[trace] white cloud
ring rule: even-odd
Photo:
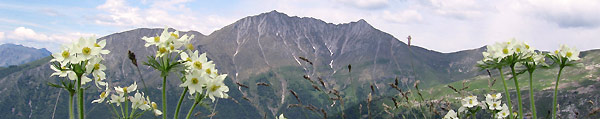
[[[595,27],[600,25],[600,7],[600,1],[594,0],[577,0],[573,1],[559,0],[529,0],[524,2],[521,8],[527,15],[531,15],[547,21],[555,23],[561,27],[569,28],[572,27]]]
[[[229,19],[215,15],[210,15],[200,16],[185,5],[191,0],[181,0],[159,1],[152,1],[151,5],[147,8],[142,8],[135,6],[128,5],[125,0],[108,0],[104,3],[96,8],[106,13],[102,14],[98,14],[95,23],[103,25],[115,26],[125,28],[154,27],[162,28],[166,26],[180,30],[195,30],[205,34],[210,33],[215,30],[233,22],[233,19]],[[201,19],[197,17],[204,17]]]
[[[23,27],[19,27],[15,28],[12,32],[4,33],[0,34],[1,37],[6,37],[6,40],[28,41],[35,42],[52,42],[69,43],[78,39],[81,37],[86,37],[97,36],[95,35],[96,34],[75,32],[63,34],[48,34],[38,33],[31,29]]]
[[[388,10],[384,11],[381,17],[388,21],[396,23],[402,23],[417,22],[421,21],[423,19],[420,13],[415,10],[407,10],[394,13],[395,12],[387,11]]]
[[[388,6],[389,2],[388,0],[333,0],[341,3],[350,5],[358,8],[365,9],[379,9],[384,8]]]
[[[4,40],[5,34],[4,32],[0,32],[0,41]]]

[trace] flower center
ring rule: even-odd
[[[572,52],[567,52],[566,55],[566,57],[571,57],[573,55]]]
[[[526,49],[530,49],[530,46],[526,44],[525,47]]]
[[[496,107],[498,105],[495,103],[494,102],[493,107]]]
[[[506,48],[505,48],[502,50],[504,54],[508,54],[509,52],[510,51]]]
[[[496,98],[496,94],[492,94],[491,96],[492,98]]]
[[[157,104],[156,103],[152,103],[152,107],[153,109],[157,109]]]
[[[67,51],[63,51],[62,54],[62,55],[64,58],[68,58],[70,55],[71,54]]]
[[[127,88],[129,87],[123,87],[123,92],[127,93]]]
[[[158,43],[159,41],[160,43],[160,38],[158,37],[154,37],[154,42]]]
[[[174,48],[174,45],[170,45],[170,50],[174,50],[175,46]]]
[[[469,104],[473,104],[473,100],[469,100]]]
[[[171,33],[171,36],[176,37],[174,38],[179,39],[179,36],[177,34]]]
[[[100,64],[96,63],[98,64],[95,64],[93,68],[95,69],[93,70],[99,70],[100,66]]]
[[[557,54],[560,52],[557,50],[555,50],[554,53]]]
[[[214,92],[222,86],[218,85],[212,85],[210,89],[211,92]]]
[[[105,98],[106,96],[106,92],[102,92],[100,96],[101,98]]]
[[[190,50],[194,50],[194,48],[193,44],[189,43],[190,44],[186,44],[186,48]]]
[[[210,68],[208,68],[204,71],[208,74],[211,74],[212,72]]]
[[[91,48],[87,47],[85,47],[82,49],[82,53],[86,55],[89,55],[91,51]]]
[[[99,44],[95,43],[94,42],[94,47],[101,47]]]
[[[517,53],[518,52],[521,52],[521,49],[520,48],[516,48]]]
[[[198,84],[198,82],[199,82],[197,78],[193,78],[191,80],[193,85],[194,84]]]
[[[167,52],[167,49],[163,47],[159,48],[159,53],[161,53],[162,54]]]
[[[193,65],[194,65],[194,67],[198,69],[202,69],[202,63],[198,61],[195,61]]]

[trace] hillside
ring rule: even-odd
[[[304,117],[300,108],[288,108],[288,104],[297,104],[296,99],[291,95],[289,90],[296,91],[304,103],[330,110],[331,117],[335,118],[339,112],[329,106],[331,102],[320,92],[314,90],[309,81],[303,79],[304,74],[312,78],[321,77],[328,89],[340,90],[347,104],[345,111],[355,112],[357,106],[364,103],[372,85],[377,92],[376,96],[393,96],[398,94],[388,86],[397,76],[402,82],[401,88],[409,88],[419,79],[424,88],[441,86],[466,80],[475,80],[487,74],[475,67],[476,61],[481,60],[481,54],[485,47],[451,53],[442,53],[415,46],[409,46],[393,36],[371,26],[364,20],[342,24],[332,24],[313,18],[289,16],[283,13],[273,11],[243,18],[208,35],[204,35],[195,31],[190,31],[179,33],[197,36],[191,42],[202,52],[207,52],[209,58],[215,62],[220,72],[229,74],[225,84],[231,88],[229,95],[233,98],[218,101],[216,109],[218,113],[214,118],[257,118],[265,115],[270,118],[282,113],[294,118]],[[55,77],[49,77],[52,72],[46,59],[42,59],[33,64],[16,66],[25,67],[0,77],[0,106],[4,107],[0,113],[8,118],[47,118],[53,115],[54,104],[58,104],[55,118],[66,118],[66,92],[62,92],[61,97],[57,99],[59,89],[49,87],[46,83],[60,80]],[[153,55],[156,49],[144,47],[143,36],[154,36],[160,33],[162,29],[140,28],[108,35],[98,39],[107,39],[106,49],[112,52],[105,57],[107,79],[112,86],[122,86],[136,81],[140,84],[140,75],[127,57],[127,51],[135,52],[140,66],[141,74],[148,87],[148,95],[155,101],[160,101],[160,73],[140,63],[147,60],[145,56]],[[168,111],[173,111],[181,89],[177,87],[180,83],[176,74],[169,77],[168,85],[170,106]],[[88,118],[109,118],[106,105],[87,103]],[[86,103],[97,97],[98,88],[91,86],[86,93]],[[235,83],[247,84],[249,88],[238,87]],[[600,60],[590,58],[584,62],[600,62]],[[312,64],[302,61],[301,57],[311,60]],[[267,83],[271,86],[259,86],[255,83]],[[600,55],[594,51],[584,56]],[[211,114],[203,108],[202,115]],[[350,73],[347,68],[349,64],[353,67]],[[186,104],[190,101],[184,103],[183,109],[188,109]],[[0,69],[0,74],[9,70]],[[147,118],[153,118],[149,113]]]

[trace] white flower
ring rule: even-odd
[[[95,57],[100,55],[100,51],[102,50],[99,45],[96,47],[97,46],[95,42],[96,42],[96,39],[94,37],[93,37],[86,38],[80,38],[76,43],[73,48],[74,48],[73,52],[77,53],[77,57],[78,61],[83,61],[88,60]]]
[[[477,96],[469,96],[463,99],[462,100],[463,107],[465,107],[470,108],[478,105],[480,103],[477,100]]]
[[[213,61],[210,61],[206,63],[205,66],[204,72],[211,78],[216,78],[214,77],[218,76],[218,71],[219,70],[215,69],[215,63],[214,65]]]
[[[137,89],[137,85],[135,81],[134,84],[129,85],[131,86],[125,87],[119,87],[121,86],[117,87],[114,87],[116,92],[121,95],[125,95],[123,94],[128,93],[135,91]]]
[[[545,55],[541,53],[536,53],[532,56],[533,62],[535,62],[536,65],[540,65],[547,66],[549,65],[545,63]]]
[[[94,47],[97,47],[101,49],[100,52],[100,54],[108,54],[111,52],[108,50],[104,50],[104,48],[106,45],[106,40],[102,40],[94,44]]]
[[[121,106],[119,105],[123,102],[125,102],[125,98],[124,95],[118,95],[112,94],[111,97],[110,103],[116,103],[118,107],[119,106]]]
[[[574,47],[567,47],[569,46],[562,44],[564,45],[561,45],[558,53],[556,53],[560,55],[559,56],[568,58],[569,60],[574,61],[581,59],[579,57],[580,51]]]
[[[163,30],[163,31],[160,36],[152,37],[147,37],[145,35],[142,39],[145,41],[146,41],[145,47],[149,47],[149,46],[153,45],[157,46],[161,44],[164,44],[169,41],[170,37],[170,35],[168,31],[168,28],[165,27]]]
[[[94,58],[89,60],[87,65],[86,66],[86,70],[89,74],[90,72],[94,78],[95,83],[98,88],[99,88],[99,85],[105,86],[107,84],[101,80],[107,79],[106,78],[106,74],[104,72],[104,71],[106,68],[106,66],[100,63],[100,62],[102,58]]]
[[[179,87],[187,87],[189,90],[190,95],[192,95],[197,92],[202,93],[202,87],[206,84],[206,80],[208,79],[207,75],[204,74],[199,71],[194,71],[190,73],[185,75],[186,79],[186,80],[182,85],[181,83]]]
[[[454,110],[451,109],[443,118],[444,119],[458,119],[457,114]]]
[[[147,110],[151,108],[148,101],[144,98],[142,94],[138,92],[136,92],[133,97],[130,98],[131,103],[132,101],[132,105],[131,107],[132,109],[136,109],[138,108],[142,110]]]
[[[510,113],[507,106],[505,105],[507,104],[503,104],[502,109],[501,111],[497,113],[496,117],[499,119],[501,119],[506,118],[509,114],[510,116]]]
[[[55,76],[56,75],[60,77],[66,77],[70,71],[71,72],[73,71],[65,70],[60,71],[62,70],[56,68],[54,65],[50,65],[50,68],[55,71],[55,72],[51,74],[51,76]],[[65,67],[62,67],[62,69],[65,69]]]
[[[208,64],[208,60],[206,56],[206,53],[201,53],[203,54],[198,55],[198,51],[194,51],[193,53],[189,54],[189,58],[188,56],[182,56],[182,60],[184,60],[189,61],[184,64],[188,67],[189,67],[188,70],[198,70],[203,71],[207,68],[209,68]],[[214,66],[213,64],[212,66]],[[183,59],[184,58],[186,59]]]
[[[501,105],[501,101],[493,101],[491,102],[487,102],[488,105],[490,110],[500,110],[503,108],[499,105]]]
[[[159,109],[158,111],[157,104],[155,102],[151,102],[151,106],[156,117],[157,116],[162,115],[162,113]]]
[[[110,96],[110,90],[107,86],[105,90],[105,91],[100,94],[100,98],[96,100],[93,100],[92,103],[101,103],[105,100],[106,96],[107,98],[109,94]]]
[[[214,103],[215,99],[214,97],[223,98],[228,98],[228,95],[225,93],[229,91],[229,89],[223,82],[224,80],[227,76],[227,74],[222,74],[211,80],[208,80],[207,84],[207,95]]]
[[[486,94],[486,101],[489,102],[498,100],[502,98],[502,97],[501,93],[498,93],[494,94]]]
[[[53,59],[50,61],[56,61],[61,63],[61,65],[64,65],[68,63],[79,63],[76,60],[75,54],[73,50],[73,46],[72,44],[70,45],[63,45],[61,48],[61,52],[56,53],[52,54]]]

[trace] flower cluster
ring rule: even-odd
[[[486,100],[481,102],[477,101],[477,96],[468,96],[462,99],[461,100],[462,106],[458,109],[458,113],[453,110],[448,111],[448,113],[442,118],[447,119],[458,119],[460,115],[467,116],[474,116],[477,111],[482,110],[489,110],[493,117],[500,119],[506,118],[510,113],[506,104],[502,104],[500,100],[503,96],[499,93],[495,93],[497,94],[485,94]]]
[[[145,111],[152,111],[156,116],[161,115],[162,115],[162,113],[157,107],[155,102],[150,101],[150,97],[144,97],[144,93],[139,93],[141,92],[137,91],[137,85],[135,81],[134,83],[129,86],[123,87],[117,86],[119,87],[114,87],[116,94],[111,94],[111,90],[107,87],[105,91],[100,94],[100,98],[92,101],[92,103],[103,103],[110,94],[110,99],[105,103],[116,104],[116,106],[124,106],[121,104],[131,102],[131,107],[133,110],[138,109]],[[133,96],[128,95],[133,93]],[[134,111],[130,112],[134,114]]]
[[[229,96],[225,93],[229,91],[229,89],[223,82],[227,75],[228,74],[218,74],[218,70],[215,68],[215,64],[207,58],[205,53],[199,55],[197,50],[189,54],[185,52],[181,53],[180,62],[184,62],[185,68],[186,66],[185,73],[185,79],[184,83],[180,84],[180,87],[187,87],[189,90],[189,94],[192,95],[197,92],[203,94],[203,88],[206,88],[206,94],[210,99],[214,101],[215,99],[214,97],[222,98],[226,98]]]
[[[560,46],[560,48],[554,51],[552,55],[551,53],[552,56],[560,57],[560,59],[566,58],[567,59],[570,61],[576,61],[580,59],[579,57],[580,51],[577,49],[573,47],[568,47],[568,46],[563,44],[563,45]]]
[[[181,47],[185,45],[187,49],[192,50],[193,50],[193,45],[190,44],[189,41],[194,38],[194,35],[188,36],[187,34],[180,37],[178,31],[172,32],[168,32],[168,28],[165,28],[162,33],[158,36],[152,37],[148,37],[144,36],[142,39],[146,42],[145,47],[148,47],[153,45],[157,47],[156,56],[158,57],[162,57],[168,54],[175,52],[181,52],[182,50],[178,49]]]
[[[97,87],[100,88],[100,85],[105,86],[107,82],[103,82],[105,75],[104,71],[106,68],[101,62],[103,59],[102,55],[110,53],[110,51],[103,49],[106,44],[106,40],[101,40],[100,42],[96,42],[96,40],[93,36],[89,38],[81,38],[76,42],[72,44],[68,45],[62,46],[62,51],[57,53],[52,54],[53,59],[50,61],[55,63],[50,68],[56,72],[50,75],[52,76],[67,77],[71,80],[78,80],[78,78],[81,78],[81,85],[94,80]],[[94,78],[87,77],[91,74]]]

